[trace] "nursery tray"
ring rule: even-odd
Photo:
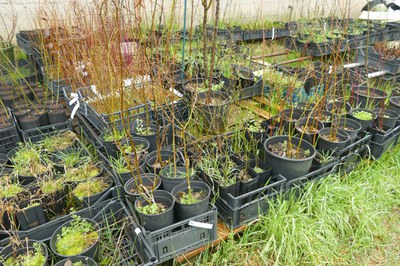
[[[265,186],[239,196],[235,197],[228,193],[228,200],[218,197],[215,203],[218,209],[218,216],[232,229],[248,223],[256,219],[261,215],[267,213],[269,206],[269,200],[273,200],[280,193],[285,191],[286,178],[280,175],[271,177],[270,183]]]
[[[351,81],[355,84],[359,85],[357,84],[363,83],[369,80],[373,82],[377,81],[379,84],[388,85],[398,85],[396,84],[400,82],[400,74],[392,75],[394,74],[387,73],[374,77],[368,77],[368,73],[373,73],[377,71],[375,69],[369,68],[365,66],[359,66],[354,68],[350,68]]]
[[[398,136],[400,132],[400,125],[398,125],[396,126],[387,132],[385,133],[380,133],[374,134],[376,135],[371,134],[371,141],[372,141],[379,144],[379,143],[381,144],[385,142],[394,136]]]
[[[42,35],[42,30],[37,29],[35,30],[21,31],[18,33],[16,33],[16,38],[17,44],[26,54],[30,56],[33,55],[33,47],[38,43],[39,43],[41,35]],[[31,34],[32,36],[30,39],[27,35],[27,34]]]
[[[100,203],[88,208],[76,212],[73,214],[86,218],[90,218],[99,223],[101,229],[103,240],[100,245],[101,254],[100,259],[107,259],[109,265],[154,265],[158,262],[151,248],[145,239],[143,234],[137,232],[137,225],[132,219],[126,206],[121,200],[116,199],[112,199]],[[62,217],[58,219],[25,232],[20,232],[15,236],[22,241],[25,238],[42,241],[49,246],[50,239],[53,233],[59,226],[72,219],[71,214]],[[0,242],[0,247],[5,247],[10,241],[10,239],[5,239]],[[111,233],[113,239],[103,239]],[[53,261],[49,261],[50,266]]]
[[[313,169],[307,174],[301,177],[296,178],[292,180],[288,180],[286,183],[286,190],[288,191],[292,190],[296,190],[297,194],[299,194],[301,189],[302,188],[308,183],[323,179],[329,175],[336,173],[338,169],[338,165],[339,161],[337,160],[333,160],[332,162],[318,169]]]
[[[383,71],[387,73],[394,74],[399,74],[400,72],[400,59],[396,59],[388,60],[383,59],[381,54],[376,51],[375,51],[374,47],[370,46],[366,47],[358,48],[355,58],[355,61],[361,64],[366,64],[367,66],[376,70]]]
[[[217,209],[211,203],[208,211],[204,213],[186,220],[178,222],[164,228],[150,232],[141,227],[141,231],[149,244],[152,248],[159,262],[163,262],[185,253],[189,252],[203,246],[210,244],[217,239]],[[202,223],[213,225],[211,229],[201,228],[191,224],[192,221]],[[136,223],[139,224],[139,221],[133,209],[132,202],[126,201]]]
[[[14,123],[12,125],[4,129],[0,129],[0,153],[4,153],[5,154],[12,149],[16,147],[21,140],[16,126]]]
[[[378,143],[374,141],[370,141],[369,145],[370,149],[371,157],[376,160],[380,158],[380,157],[391,149],[394,148],[397,143],[399,132],[397,132],[397,133],[388,138],[385,142],[381,143]]]
[[[33,143],[41,140],[53,132],[69,130],[73,130],[73,128],[72,119],[69,119],[65,122],[59,123],[46,126],[40,127],[34,129],[24,130],[20,129],[17,123],[16,123],[22,139],[25,142],[33,142]]]
[[[368,145],[371,139],[371,135],[367,132],[363,132],[356,140],[355,142],[349,145],[348,145],[343,149],[339,151],[335,151],[333,154],[335,157],[341,159],[351,154],[356,154],[354,153],[360,154],[360,151],[364,150]]]

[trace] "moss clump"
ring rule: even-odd
[[[91,180],[83,182],[77,185],[73,191],[73,193],[78,199],[82,199],[84,197],[89,197],[89,196],[97,194],[103,191],[109,186],[105,181],[101,179],[96,179],[98,180]]]

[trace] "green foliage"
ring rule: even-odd
[[[1,262],[6,266],[41,266],[45,264],[46,260],[42,246],[37,242],[33,244],[33,249],[30,249],[23,253],[17,256],[11,256],[6,260],[5,261],[1,258],[0,257],[0,262]]]
[[[65,180],[68,181],[81,181],[93,178],[97,176],[101,173],[101,169],[96,166],[96,165],[92,163],[88,163],[83,165],[78,168],[71,168],[66,170],[65,175]]]
[[[136,133],[139,135],[145,136],[152,135],[156,134],[156,132],[152,130],[149,126],[145,126],[144,121],[140,119],[137,119],[136,122]]]
[[[0,199],[5,198],[11,197],[15,196],[24,191],[24,189],[21,185],[17,184],[1,184],[0,187]]]
[[[364,111],[356,111],[352,113],[353,116],[358,119],[368,121],[368,120],[372,120],[373,119],[373,115],[371,113]]]
[[[43,149],[48,152],[54,152],[59,150],[63,150],[71,146],[76,138],[77,138],[76,134],[70,131],[66,131],[66,132],[52,136],[47,137],[42,140],[39,145]]]
[[[112,131],[113,132],[108,132],[106,133],[102,136],[103,140],[108,142],[119,141],[126,137],[125,131],[123,130],[118,130],[114,128]]]
[[[161,213],[166,211],[167,208],[162,204],[156,203],[153,203],[142,206],[139,206],[137,207],[138,211],[143,212],[141,213],[152,215]]]
[[[81,253],[86,250],[94,244],[99,240],[99,235],[92,224],[77,215],[73,215],[73,220],[69,226],[62,227],[61,234],[57,234],[56,247],[56,251],[60,254],[66,256],[73,256]]]
[[[93,179],[95,180],[91,180],[79,183],[74,189],[72,193],[79,199],[81,199],[84,197],[88,197],[99,193],[105,190],[109,185],[102,179]]]

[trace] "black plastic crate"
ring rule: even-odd
[[[369,67],[380,71],[385,71],[391,74],[399,74],[400,72],[400,59],[386,60],[381,57],[383,56],[376,51],[375,51],[374,47],[370,46],[366,47],[358,48],[355,59],[357,63],[365,64]]]
[[[152,232],[147,231],[141,226],[141,231],[149,244],[152,248],[159,262],[163,262],[172,259],[177,256],[184,254],[198,248],[211,243],[216,240],[218,236],[217,231],[217,208],[211,204],[210,205],[209,210],[206,212],[197,216],[175,223],[167,227]],[[192,221],[212,225],[212,229],[197,227],[191,223]],[[132,213],[136,223],[139,224],[139,221],[133,209],[132,204],[128,201],[128,205]]]
[[[370,141],[369,148],[370,146],[371,157],[376,160],[380,158],[381,156],[387,152],[396,145],[398,136],[398,134],[392,136],[383,143],[379,143],[372,141]]]
[[[138,231],[137,226],[130,215],[128,209],[122,201],[117,199],[112,199],[100,203],[88,208],[76,212],[73,214],[86,218],[91,218],[100,224],[100,231],[107,231],[107,233],[114,233],[115,241],[113,242],[112,251],[105,252],[100,255],[100,260],[105,257],[109,258],[113,261],[112,265],[154,265],[158,262],[151,248],[145,239],[143,234]],[[25,232],[18,232],[17,236],[21,241],[25,238],[42,241],[49,246],[50,239],[53,233],[59,226],[72,219],[71,214],[59,218],[49,223],[44,224]],[[8,239],[0,241],[0,247],[4,247],[11,241]],[[110,241],[108,238],[107,241],[101,241],[100,250],[104,250],[101,246]],[[100,233],[100,235],[106,235]]]
[[[40,40],[42,33],[43,35],[42,30],[36,30],[38,29],[34,30],[21,31],[18,33],[16,33],[16,36],[17,44],[27,55],[32,56],[33,54],[33,50],[34,46],[38,44]]]
[[[73,124],[71,119],[70,119],[65,122],[50,125],[36,128],[27,130],[23,130],[18,127],[21,137],[24,142],[36,142],[41,140],[53,132],[69,130],[73,130]]]
[[[12,124],[12,125],[6,128],[0,130],[0,153],[5,153],[5,154],[12,149],[16,147],[21,140],[16,126],[14,125],[16,124]]]
[[[349,155],[357,153],[358,154],[360,154],[360,151],[365,149],[368,145],[371,139],[371,135],[369,133],[365,132],[360,136],[351,144],[347,146],[343,149],[339,151],[334,152],[334,156],[340,159]]]
[[[263,35],[263,30],[261,29],[257,29],[259,30],[243,30],[243,41],[261,40],[264,38],[267,39],[268,37]]]
[[[229,227],[233,229],[252,221],[256,219],[261,215],[267,213],[269,206],[268,202],[276,197],[279,193],[284,192],[286,184],[286,178],[280,175],[271,177],[269,184],[265,186],[234,198],[231,194],[228,194],[228,200],[218,197],[215,203],[218,209],[218,215]]]
[[[341,158],[339,163],[338,166],[338,172],[341,174],[349,173],[351,171],[358,165],[362,162],[362,160],[369,157],[369,147],[367,146],[362,146],[358,149],[349,153]]]
[[[339,161],[337,160],[333,160],[332,162],[318,169],[313,169],[307,174],[301,177],[296,178],[292,180],[288,180],[286,183],[286,190],[288,191],[294,189],[300,189],[306,185],[307,183],[322,179],[328,176],[329,175],[336,173],[338,169],[338,165]]]
[[[262,79],[260,77],[259,80],[252,86],[245,88],[243,88],[240,92],[238,99],[238,100],[242,100],[250,98],[254,96],[260,96],[264,94],[264,83]]]
[[[400,131],[400,125],[397,125],[397,126],[393,128],[385,133],[379,133],[371,134],[371,141],[375,142],[376,143],[383,143],[385,142],[394,136],[395,136],[399,135]]]

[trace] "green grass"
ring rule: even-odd
[[[250,225],[242,235],[238,237],[233,236],[212,250],[204,252],[192,261],[196,264],[207,265],[335,265],[400,265],[400,169],[399,164],[400,146],[376,162],[365,161],[350,174],[340,177],[336,175],[327,178],[320,182],[307,185],[300,198],[296,198],[293,193],[279,198],[271,206],[268,214],[260,218],[257,223]]]

